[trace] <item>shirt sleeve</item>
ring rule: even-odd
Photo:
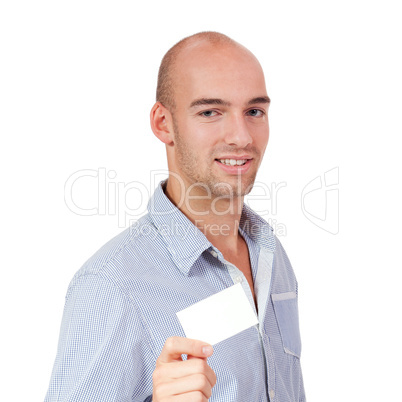
[[[155,359],[148,344],[149,338],[131,300],[112,283],[97,275],[90,274],[79,278],[69,290],[66,300],[61,328],[57,354],[45,402],[55,402],[114,401],[119,402],[148,401],[152,400],[152,373],[154,369]]]

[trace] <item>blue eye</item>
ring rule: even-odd
[[[259,117],[263,115],[264,113],[264,112],[258,109],[252,109],[247,112],[247,113],[252,116],[255,117]]]
[[[211,117],[217,112],[210,110],[206,110],[208,111],[204,111],[199,114],[205,117]]]

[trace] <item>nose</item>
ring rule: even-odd
[[[252,143],[252,137],[250,134],[249,128],[245,119],[245,116],[241,113],[237,114],[233,114],[227,121],[225,137],[225,142],[229,145],[236,146],[240,148],[244,148],[248,145]]]

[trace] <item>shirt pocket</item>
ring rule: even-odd
[[[301,350],[301,342],[299,326],[298,308],[297,301],[297,296],[295,292],[285,292],[287,293],[272,294],[271,297],[273,302],[275,314],[285,352],[300,358]]]

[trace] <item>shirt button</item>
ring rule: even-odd
[[[275,396],[275,392],[273,389],[269,391],[269,395],[272,400]]]
[[[235,281],[238,283],[240,283],[244,280],[243,279],[241,276],[237,276],[239,277],[236,277]]]
[[[218,255],[218,253],[216,251],[212,250],[210,251],[212,252],[210,252],[212,256],[216,258]]]

